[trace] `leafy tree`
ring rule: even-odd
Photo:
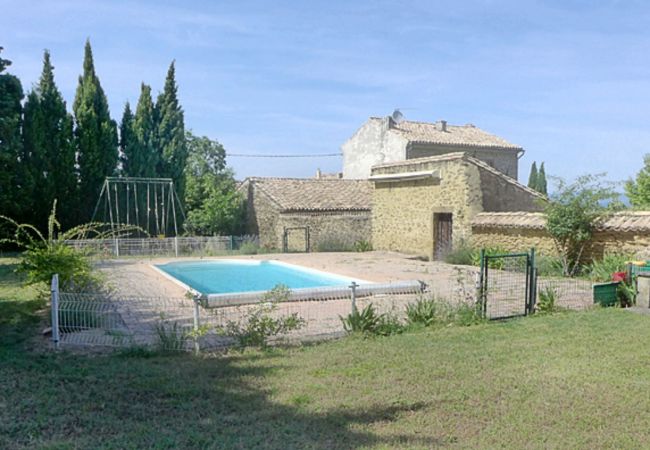
[[[537,183],[536,190],[541,193],[541,194],[548,195],[547,180],[545,171],[544,162],[542,162],[537,177]]]
[[[75,134],[78,157],[80,192],[80,218],[90,218],[105,178],[114,174],[117,168],[118,153],[116,124],[110,117],[107,99],[95,71],[91,46],[88,40],[85,47],[83,74],[80,76],[73,107],[76,125]]]
[[[637,174],[636,179],[632,180],[633,179],[628,180],[625,185],[625,191],[633,207],[646,209],[650,208],[650,154],[646,154],[644,157],[644,166]]]
[[[185,198],[187,213],[185,228],[188,232],[201,235],[236,234],[242,226],[244,210],[242,197],[237,191],[232,171],[226,167],[225,150],[221,144],[206,137],[197,137],[189,132],[186,135],[189,154],[185,172],[187,183]]]
[[[151,88],[142,82],[141,91],[135,115],[132,122],[132,144],[129,148],[125,149],[125,159],[124,172],[126,176],[137,177],[157,177],[156,167],[158,162],[158,153],[156,147],[156,139],[157,129],[154,112],[154,105],[151,94]]]
[[[186,144],[184,121],[184,115],[178,99],[175,75],[175,63],[172,61],[167,74],[163,91],[157,98],[156,107],[156,117],[158,125],[157,143],[160,153],[160,158],[158,166],[158,176],[172,178],[180,198],[184,199],[185,183],[185,167],[188,155]]]
[[[43,221],[47,216],[50,207],[57,198],[61,208],[62,222],[66,227],[77,222],[75,217],[77,180],[75,169],[75,150],[73,136],[73,119],[66,109],[66,104],[54,81],[53,67],[50,60],[50,55],[47,49],[44,53],[42,74],[37,85],[28,95],[24,110],[24,124],[23,135],[25,160],[24,165],[29,172],[28,178],[31,184],[30,196],[33,200],[30,220],[42,230],[47,224]]]
[[[527,186],[532,189],[536,190],[538,177],[538,172],[536,162],[533,162],[532,164],[530,173]]]
[[[603,220],[608,214],[622,206],[618,199],[618,195],[614,190],[613,184],[603,181],[604,174],[598,175],[587,175],[579,177],[572,183],[568,183],[561,179],[557,179],[558,187],[545,205],[545,211],[547,218],[546,228],[553,240],[559,253],[564,275],[573,276],[577,273],[584,250],[593,235],[594,230],[599,221]]]
[[[0,211],[7,214],[19,215],[21,203],[18,199],[23,197],[27,198],[23,192],[25,178],[19,171],[19,162],[22,152],[21,132],[22,120],[22,109],[21,102],[23,98],[23,90],[19,79],[11,74],[3,73],[7,67],[11,65],[11,61],[4,59],[0,57]],[[0,52],[4,49],[0,46]]]

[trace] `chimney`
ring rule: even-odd
[[[436,122],[436,129],[439,131],[447,132],[447,121],[443,120],[439,120],[441,121]]]

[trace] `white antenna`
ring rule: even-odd
[[[391,116],[393,121],[398,124],[402,121],[404,117],[402,113],[399,109],[395,109]]]

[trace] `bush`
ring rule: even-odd
[[[544,255],[537,255],[535,261],[535,265],[539,276],[552,277],[559,277],[563,276],[563,268],[561,260],[557,257],[555,257]]]
[[[360,333],[366,335],[373,335],[386,336],[400,333],[405,329],[399,321],[395,315],[386,313],[378,314],[372,304],[368,304],[364,309],[360,311],[355,307],[349,315],[341,318],[345,331],[349,333]]]
[[[496,246],[494,247],[484,247],[484,254],[488,256],[501,255],[510,253],[509,251],[501,247]],[[497,270],[502,270],[505,265],[505,259],[500,258],[498,259],[488,260],[488,267]],[[477,266],[481,266],[481,253],[480,249],[476,249],[472,255],[472,265]]]
[[[481,305],[477,304],[460,303],[459,305],[454,308],[452,318],[453,316],[453,323],[462,326],[469,326],[484,323],[487,321],[482,310]]]
[[[370,242],[363,240],[359,240],[354,243],[354,250],[357,252],[367,252],[372,251],[372,246]]]
[[[635,286],[626,282],[621,282],[617,289],[617,299],[619,306],[623,307],[623,308],[632,306],[634,305],[637,292]]]
[[[254,255],[259,253],[260,251],[260,247],[258,243],[251,241],[247,241],[242,243],[239,249],[239,253],[243,255]]]
[[[535,307],[537,312],[542,313],[548,313],[555,312],[557,309],[556,305],[557,293],[554,287],[550,286],[547,286],[540,290],[538,299],[537,303]]]
[[[601,260],[596,260],[591,263],[588,268],[589,277],[592,281],[599,282],[607,282],[612,280],[612,274],[615,272],[621,272],[626,271],[627,262],[633,259],[633,256],[629,255],[612,253],[613,254],[605,254]]]
[[[414,303],[407,305],[406,310],[407,322],[411,325],[421,325],[427,327],[432,325],[440,321],[440,309],[439,302],[434,298],[420,298]]]
[[[163,352],[178,351],[184,350],[189,336],[179,326],[177,322],[174,322],[170,324],[165,322],[161,316],[161,320],[155,324],[154,329],[156,333],[157,343],[158,349]]]
[[[23,254],[22,259],[18,267],[18,271],[24,273],[28,284],[41,284],[48,287],[54,274],[59,274],[59,281],[61,289],[71,291],[82,291],[87,290],[100,284],[100,277],[94,273],[90,262],[78,251],[60,242],[52,242],[48,245],[37,244],[29,246]]]
[[[277,308],[277,303],[288,300],[291,291],[284,285],[278,285],[264,295],[263,303],[256,306],[243,324],[235,321],[229,321],[226,325],[225,333],[234,337],[237,341],[240,348],[244,348],[250,346],[264,348],[268,347],[269,338],[299,329],[305,324],[305,320],[296,313],[277,318],[270,316]]]
[[[474,255],[476,251],[467,241],[461,241],[453,247],[452,251],[445,256],[444,261],[449,264],[466,265],[474,265]]]

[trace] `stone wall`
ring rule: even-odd
[[[537,212],[542,210],[542,199],[535,194],[533,194],[522,186],[508,181],[501,176],[494,173],[482,167],[473,166],[472,170],[477,172],[480,179],[480,187],[482,194],[482,207],[484,212],[507,212],[514,211]]]
[[[471,218],[481,210],[482,197],[479,177],[468,177],[469,163],[460,158],[449,161],[425,162],[396,167],[390,166],[373,169],[373,175],[431,170],[438,170],[439,178],[431,177],[419,180],[376,183],[373,197],[372,230],[372,241],[374,249],[400,251],[432,258],[434,244],[433,229],[433,213],[452,213],[453,220],[452,235],[454,242],[468,238],[471,232]]]
[[[282,247],[283,232],[285,228],[309,226],[310,251],[317,251],[326,247],[333,250],[340,245],[351,249],[357,241],[371,242],[371,215],[370,211],[355,212],[351,211],[316,211],[314,212],[304,212],[282,213],[279,218],[276,230],[276,242],[278,242],[278,249]],[[304,243],[302,231],[296,231],[289,234],[289,244],[290,250],[304,248]]]
[[[279,215],[279,211],[278,207],[263,191],[256,189],[254,183],[247,182],[246,186],[241,186],[240,190],[246,189],[247,193],[247,234],[259,235],[260,246],[269,249],[278,248],[275,237]]]
[[[473,228],[471,242],[476,247],[500,247],[509,251],[520,251],[535,247],[539,254],[557,256],[557,251],[552,239],[545,230],[539,229],[504,227],[490,227]],[[585,249],[584,257],[585,261],[602,258],[604,254],[611,253],[631,254],[642,259],[650,258],[650,233],[634,232],[601,232],[594,233],[594,238]]]

